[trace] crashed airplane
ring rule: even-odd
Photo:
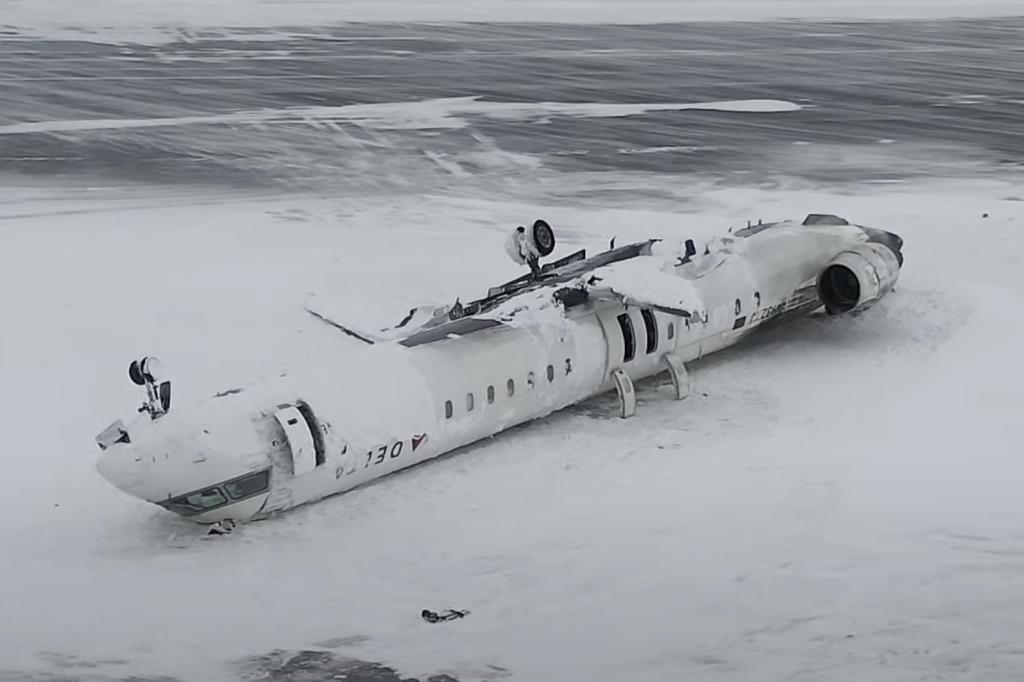
[[[512,258],[532,271],[468,303],[414,309],[396,327],[372,333],[349,326],[311,308],[310,313],[365,345],[344,357],[298,369],[272,381],[221,393],[193,406],[171,409],[171,386],[154,357],[131,363],[129,378],[146,390],[146,399],[133,421],[115,421],[96,438],[102,452],[96,468],[120,490],[193,520],[225,528],[340,493],[613,389],[623,418],[636,412],[635,382],[665,371],[671,378],[676,399],[689,394],[688,363],[733,344],[757,330],[821,310],[836,316],[868,307],[891,291],[903,266],[902,239],[890,232],[851,224],[837,216],[813,214],[803,220],[751,225],[699,246],[689,239],[677,244],[655,239],[616,247],[589,257],[583,250],[541,266],[555,248],[554,232],[542,219],[513,233],[507,247]]]

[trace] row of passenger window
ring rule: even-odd
[[[505,390],[507,397],[512,398],[515,394],[516,388],[515,379],[509,378],[506,382]],[[466,412],[472,412],[475,407],[475,394],[471,392],[466,394],[465,404]],[[487,404],[493,404],[497,398],[494,385],[489,385],[486,390],[486,398]],[[445,419],[451,419],[454,415],[454,403],[449,399],[445,404]],[[555,376],[555,369],[553,365],[548,365],[545,372],[548,383],[553,383]],[[528,389],[534,389],[536,381],[534,373],[529,371],[526,382]],[[572,373],[572,361],[566,357],[564,371],[566,375]]]

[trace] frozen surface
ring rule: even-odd
[[[360,104],[332,107],[294,107],[203,116],[137,119],[96,119],[30,122],[0,126],[0,135],[35,133],[57,133],[182,126],[205,124],[249,124],[290,123],[312,125],[345,122],[370,130],[409,129],[456,129],[466,127],[469,123],[459,116],[473,115],[507,121],[536,122],[555,116],[575,118],[618,118],[665,111],[715,111],[741,113],[778,113],[798,111],[801,105],[781,100],[743,100],[685,103],[647,103],[483,102],[474,97],[377,104]]]
[[[617,0],[225,0],[216,3],[203,0],[99,0],[87,4],[74,0],[0,0],[0,24],[31,32],[58,35],[80,32],[112,38],[125,37],[160,40],[174,35],[177,28],[315,26],[338,22],[545,22],[637,24],[688,21],[757,21],[771,19],[832,19],[887,20],[905,18],[985,17],[1023,14],[1018,0],[784,0],[633,0],[624,3]]]
[[[826,190],[705,188],[685,210],[636,197],[615,209],[424,196],[356,200],[132,189],[59,190],[53,183],[8,182],[0,192],[0,285],[4,311],[0,366],[6,489],[0,500],[1,669],[14,679],[51,674],[89,680],[164,675],[186,680],[238,679],[238,661],[276,649],[328,651],[390,664],[409,676],[448,672],[463,680],[1010,680],[1020,673],[1022,651],[1014,636],[1024,628],[1024,546],[1019,457],[1021,298],[1024,293],[1024,184],[1008,180]],[[203,542],[194,526],[115,491],[94,473],[92,435],[139,400],[123,372],[129,358],[159,354],[176,380],[176,401],[189,401],[304,361],[331,361],[358,346],[301,310],[307,292],[348,292],[353,321],[389,309],[399,316],[416,303],[473,295],[517,273],[500,248],[507,226],[542,214],[560,232],[560,253],[617,238],[709,236],[748,219],[773,219],[824,211],[899,232],[906,240],[907,264],[896,292],[865,314],[839,319],[808,319],[711,358],[693,369],[698,393],[679,404],[664,383],[644,384],[636,418],[618,421],[613,398],[601,399],[366,488],[244,528],[234,536]],[[418,620],[420,608],[471,608],[469,618],[442,628]]]
[[[980,21],[711,23],[646,25],[404,24],[339,25],[249,39],[226,39],[218,32],[181,33],[174,42],[144,46],[0,36],[0,174],[79,176],[88,184],[147,182],[353,195],[448,192],[511,195],[554,203],[564,198],[563,173],[573,173],[594,202],[616,197],[602,189],[623,190],[623,173],[697,174],[739,184],[797,177],[819,182],[900,180],[915,177],[995,175],[1022,165],[1024,142],[1019,126],[1024,88],[1023,18]]]

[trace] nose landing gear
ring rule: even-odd
[[[171,382],[161,378],[163,370],[158,358],[148,356],[130,363],[128,374],[132,382],[139,386],[144,386],[146,390],[146,400],[138,409],[138,413],[146,412],[153,421],[169,412],[171,401]],[[119,443],[131,443],[131,437],[124,423],[120,419],[113,422],[95,438],[100,450],[105,450]]]
[[[147,399],[139,409],[138,412],[147,412],[154,420],[166,414],[170,410],[171,396],[171,381],[161,379],[163,369],[159,360],[151,355],[131,363],[128,371],[129,377],[134,384],[146,387]]]

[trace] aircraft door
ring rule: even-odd
[[[284,431],[290,449],[293,469],[293,475],[298,476],[312,472],[316,467],[320,458],[321,448],[318,444],[316,427],[312,425],[298,405],[288,405],[280,408],[275,414],[275,418]]]
[[[639,308],[613,307],[599,313],[598,318],[604,334],[607,350],[606,366],[605,368],[606,378],[610,378],[611,372],[618,368],[624,368],[628,374],[635,375],[640,361],[646,358],[647,338],[646,325]]]

